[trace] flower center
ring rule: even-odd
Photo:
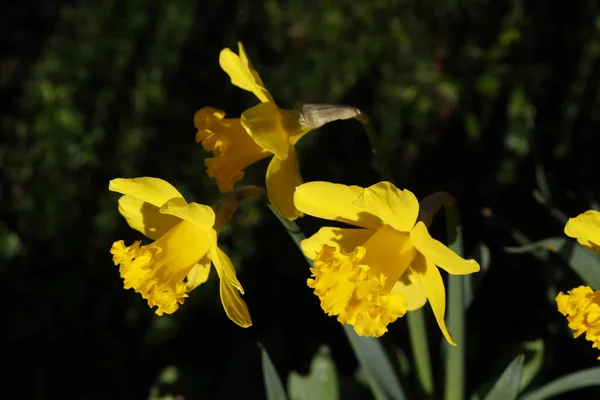
[[[363,246],[357,246],[352,253],[345,253],[342,249],[338,251],[333,247],[324,244],[314,261],[314,266],[311,270],[313,278],[307,281],[309,287],[313,288],[315,293],[320,299],[323,310],[329,315],[337,315],[339,322],[353,325],[358,335],[379,337],[387,331],[387,325],[405,314],[407,310],[407,300],[401,293],[391,293],[385,286],[387,276],[382,273],[378,274],[368,265],[361,263],[367,251]]]
[[[586,340],[593,342],[593,348],[600,348],[600,291],[594,292],[588,286],[580,286],[570,291],[566,294],[560,292],[556,299],[559,312],[566,316],[571,329],[575,330],[574,337],[577,337],[586,332]]]
[[[140,246],[140,240],[129,246],[125,246],[124,241],[118,241],[113,244],[111,251],[115,265],[119,265],[120,274],[124,281],[124,289],[132,288],[146,299],[150,307],[158,306],[155,311],[157,315],[170,314],[176,311],[187,295],[184,279],[198,261],[205,255],[209,248],[206,232],[190,223],[183,221],[176,225],[168,232],[156,241],[146,246]]]

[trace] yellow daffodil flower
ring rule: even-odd
[[[589,210],[574,218],[570,218],[565,226],[564,231],[567,236],[577,239],[580,244],[597,252],[600,252],[600,212],[595,210]]]
[[[448,194],[438,193],[423,200],[421,208],[414,194],[407,190],[400,190],[388,182],[381,182],[367,188],[322,182],[309,182],[299,186],[294,193],[295,206],[302,212],[319,218],[340,221],[359,228],[323,227],[315,234],[301,243],[304,254],[315,262],[311,278],[308,283],[320,300],[323,310],[329,315],[336,315],[339,322],[353,325],[357,335],[378,337],[387,332],[387,325],[406,313],[420,308],[429,301],[438,324],[448,343],[455,344],[444,322],[445,308],[445,287],[437,266],[451,274],[458,275],[474,273],[481,269],[476,260],[465,260],[428,234],[428,227],[435,213],[442,204],[454,201]]]
[[[146,299],[150,307],[157,306],[156,315],[174,313],[188,296],[188,292],[205,282],[208,278],[212,262],[220,279],[220,293],[222,304],[229,318],[241,327],[248,327],[252,325],[248,309],[240,294],[244,293],[242,286],[237,279],[234,267],[230,259],[217,245],[217,236],[241,201],[249,196],[263,194],[262,189],[250,186],[241,188],[228,195],[213,208],[192,202],[187,204],[182,195],[170,184],[158,178],[143,177],[131,179],[115,179],[109,182],[109,190],[123,194],[119,200],[119,210],[130,226],[155,241],[144,246],[139,240],[127,247],[122,239],[114,243],[111,249],[114,263],[118,265],[125,289],[132,288]]]
[[[213,157],[205,160],[208,176],[216,180],[220,192],[227,192],[233,189],[233,185],[243,177],[245,168],[263,158],[273,156],[266,171],[266,186],[269,199],[275,209],[285,218],[292,220],[302,215],[293,205],[294,188],[302,183],[295,147],[296,143],[308,132],[334,120],[355,118],[365,123],[366,118],[359,110],[353,107],[322,104],[306,104],[297,106],[294,110],[285,110],[278,107],[258,74],[247,57],[242,44],[238,42],[239,48],[239,55],[227,48],[221,51],[219,60],[221,68],[229,75],[232,84],[253,93],[261,103],[243,112],[240,118],[225,118],[225,112],[209,107],[202,108],[194,115],[194,124],[197,129],[196,141],[201,142],[204,149],[213,153]]]
[[[580,286],[571,290],[566,294],[560,292],[556,298],[558,309],[560,313],[567,317],[569,328],[575,331],[574,336],[576,338],[585,333],[586,340],[593,342],[593,348],[600,349],[600,291],[593,292],[591,288],[587,286]]]

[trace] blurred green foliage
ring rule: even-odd
[[[316,349],[327,344],[338,370],[342,393],[354,392],[368,398],[370,391],[352,379],[358,364],[337,321],[324,315],[305,282],[309,274],[304,259],[276,219],[260,201],[243,205],[220,239],[236,266],[255,325],[245,331],[228,321],[221,307],[215,277],[197,289],[176,314],[157,318],[137,294],[125,290],[108,251],[113,241],[139,239],[116,211],[117,194],[107,192],[108,180],[117,177],[156,176],[175,184],[188,199],[210,204],[217,198],[216,186],[204,175],[203,149],[194,143],[193,112],[208,104],[235,116],[255,102],[252,95],[232,86],[218,64],[219,51],[243,41],[253,62],[279,104],[290,107],[299,102],[348,103],[369,114],[381,140],[381,158],[397,186],[410,188],[419,198],[440,189],[458,198],[467,254],[482,242],[490,249],[490,266],[467,313],[465,350],[468,359],[467,394],[507,366],[520,342],[542,338],[546,349],[543,366],[533,385],[597,364],[595,350],[584,340],[574,340],[554,304],[554,295],[581,282],[560,257],[505,253],[503,247],[518,244],[516,238],[538,239],[562,235],[563,222],[554,210],[572,216],[598,204],[600,159],[595,154],[600,145],[600,4],[590,0],[566,3],[480,0],[416,1],[406,0],[338,1],[131,1],[42,2],[26,0],[2,6],[0,69],[0,295],[5,308],[2,317],[2,389],[6,394],[17,388],[22,398],[44,399],[58,397],[130,399],[181,395],[187,398],[265,398],[257,341],[263,344],[283,378],[291,371],[307,374]],[[299,142],[303,178],[369,186],[377,180],[366,135],[355,120],[329,124]],[[406,322],[400,319],[382,340],[391,348],[409,349]],[[265,162],[249,168],[245,182],[263,185]],[[315,231],[321,222],[306,218],[298,222],[308,235]],[[433,222],[433,231],[444,237],[443,224]],[[428,309],[426,323],[436,326]],[[580,392],[598,396],[597,388]],[[416,382],[414,370],[405,379]]]

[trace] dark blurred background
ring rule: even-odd
[[[170,181],[190,200],[210,204],[218,198],[215,184],[205,176],[202,147],[194,142],[193,112],[206,105],[223,109],[233,118],[257,102],[253,95],[233,86],[218,64],[219,51],[243,41],[251,60],[280,106],[291,108],[298,102],[347,103],[369,114],[382,141],[381,162],[392,171],[395,185],[411,189],[419,198],[442,189],[458,198],[468,254],[481,242],[491,250],[491,264],[467,316],[468,391],[473,391],[506,363],[504,356],[524,340],[544,339],[546,353],[542,371],[534,385],[597,363],[597,351],[584,339],[574,340],[554,304],[555,294],[580,282],[559,258],[550,256],[543,262],[529,254],[507,254],[502,248],[519,244],[517,237],[533,240],[562,235],[564,222],[554,209],[573,217],[596,204],[599,189],[600,49],[600,6],[596,1],[388,0],[257,1],[127,0],[47,1],[21,0],[2,3],[0,49],[0,305],[0,382],[3,393],[19,393],[19,398],[143,399],[168,393],[189,399],[264,398],[258,341],[267,349],[282,377],[294,370],[305,374],[319,345],[329,345],[345,391],[369,399],[370,391],[352,379],[358,364],[336,319],[325,316],[305,280],[310,274],[300,252],[262,201],[243,204],[219,240],[237,267],[255,326],[243,330],[228,320],[220,303],[216,275],[195,291],[175,314],[158,318],[137,293],[125,290],[109,251],[112,241],[141,239],[117,212],[117,195],[107,190],[109,180],[116,177],[156,176]],[[373,166],[368,138],[357,121],[340,121],[309,134],[299,143],[301,168],[305,181],[320,180],[367,186],[380,180]],[[382,339],[386,345],[410,353],[405,319],[399,319]],[[265,161],[249,168],[244,183],[264,185]],[[298,222],[307,235],[313,233],[323,222],[306,217]],[[439,344],[441,336],[427,307],[432,344]],[[433,225],[434,234],[444,239],[443,217]]]

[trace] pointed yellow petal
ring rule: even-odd
[[[144,201],[128,195],[120,196],[119,203],[119,211],[127,221],[130,227],[142,233],[153,240],[157,239],[167,232],[181,220],[175,216],[161,214],[158,207]]]
[[[321,227],[318,232],[301,242],[301,247],[305,256],[313,260],[319,252],[324,244],[331,246],[337,251],[342,250],[347,253],[351,253],[356,246],[361,246],[373,235],[373,231],[365,229],[342,228],[330,227]]]
[[[481,269],[476,260],[470,259],[466,260],[459,256],[443,244],[430,236],[424,222],[418,222],[410,233],[410,238],[413,244],[422,255],[428,260],[453,275],[462,275],[477,272]]]
[[[205,159],[206,171],[209,177],[216,179],[219,191],[225,193],[233,190],[233,185],[244,177],[244,169],[250,165],[271,154],[255,143],[242,126],[239,118],[231,119],[226,119],[223,111],[208,107],[204,107],[196,112],[194,116],[194,124],[197,129],[196,141],[201,143],[205,151],[212,152],[214,157]]]
[[[600,250],[600,212],[593,210],[589,210],[573,218],[569,219],[565,227],[564,231],[567,236],[578,239],[579,243],[596,251]]]
[[[239,56],[228,48],[223,49],[220,54],[219,61],[220,66],[230,77],[232,84],[238,87],[251,92],[262,102],[273,102],[272,97],[265,87],[258,73],[252,66],[246,55],[243,45],[239,42]]]
[[[149,177],[142,177],[129,179],[119,178],[111,180],[109,184],[109,190],[134,197],[158,207],[160,207],[172,198],[179,198],[183,199],[183,196],[169,183],[161,179]]]
[[[290,146],[288,156],[285,160],[281,160],[275,157],[272,158],[267,169],[266,176],[266,183],[268,198],[272,205],[282,217],[291,220],[298,218],[301,214],[295,207],[293,202],[294,192],[297,186],[302,184],[302,178],[299,171],[299,167],[294,148]]]
[[[308,132],[310,130],[302,126],[298,123],[298,113],[294,111],[284,110],[279,109],[275,103],[262,103],[243,112],[241,116],[241,124],[256,143],[264,149],[274,154],[277,158],[286,159],[290,145],[290,140],[291,136]]]
[[[212,229],[215,222],[215,214],[211,207],[195,203],[186,203],[181,199],[173,199],[164,204],[160,209],[160,213],[174,216],[187,221],[203,229]]]
[[[413,311],[421,308],[427,303],[427,294],[422,287],[414,281],[412,269],[410,266],[403,275],[400,280],[395,283],[392,289],[391,293],[400,293],[404,295],[408,304],[408,311]]]
[[[242,327],[246,328],[252,325],[252,321],[246,304],[243,299],[242,299],[238,290],[223,280],[220,280],[220,295],[223,306],[227,315],[233,322]]]
[[[206,282],[209,276],[211,267],[211,259],[207,256],[205,256],[195,265],[187,275],[186,286],[186,292],[190,292],[197,287]]]
[[[455,200],[452,196],[445,192],[440,191],[432,194],[423,198],[419,205],[419,220],[424,222],[427,228],[429,228],[435,215],[440,209],[444,205],[448,205],[453,204]]]
[[[419,286],[423,288],[426,293],[430,304],[439,327],[447,341],[452,345],[456,345],[446,326],[445,321],[446,296],[444,284],[441,276],[436,266],[428,260],[421,256],[416,258],[411,267],[413,272],[413,279],[420,281]]]
[[[390,183],[384,181],[371,186],[365,189],[362,194],[354,203],[358,207],[368,210],[369,213],[376,215],[386,224],[402,232],[409,232],[413,227],[416,221],[419,211],[419,204],[413,193],[408,190],[400,190]]]
[[[366,209],[358,207],[354,203],[360,196],[365,189],[357,186],[349,186],[326,182],[318,182],[317,181],[303,184],[297,187],[294,196],[294,205],[302,212],[315,217],[330,220],[336,220],[375,231],[382,225],[381,220]]]
[[[217,246],[213,246],[210,251],[209,255],[221,280],[226,282],[227,284],[236,288],[243,294],[244,292],[242,287],[236,276],[236,272],[232,262],[228,256]]]

